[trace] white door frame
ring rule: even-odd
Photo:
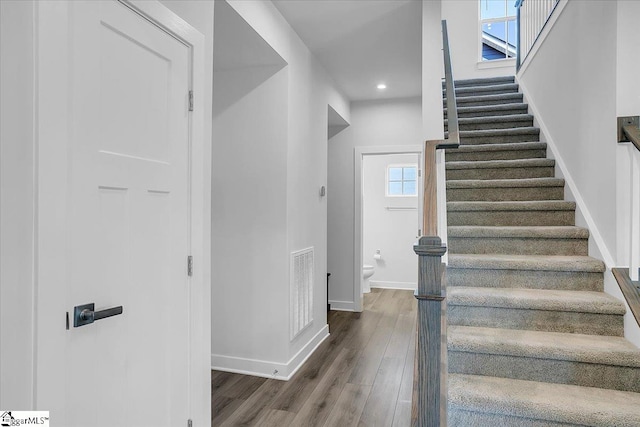
[[[64,341],[59,339],[66,331],[63,325],[64,311],[68,311],[60,287],[66,283],[67,268],[58,256],[64,252],[65,233],[67,217],[67,167],[68,129],[64,120],[59,120],[55,105],[67,105],[69,90],[66,80],[55,78],[67,75],[68,49],[55,43],[68,35],[66,2],[35,2],[36,50],[35,60],[36,80],[35,158],[36,194],[35,253],[34,268],[36,279],[34,303],[35,328],[34,350],[36,355],[34,386],[34,409],[47,410],[43,397],[58,394],[60,385],[48,380],[47,366],[60,366],[65,356],[62,350],[55,360],[44,360],[38,356],[38,346],[55,345]],[[210,216],[210,183],[205,178],[210,174],[211,158],[207,154],[209,145],[204,140],[205,131],[204,100],[208,98],[204,92],[205,83],[205,51],[204,36],[185,21],[157,1],[118,0],[190,47],[192,58],[191,87],[194,93],[194,108],[190,118],[190,186],[189,191],[191,223],[190,238],[194,267],[190,285],[189,304],[190,342],[189,393],[189,414],[195,425],[210,425],[210,293],[209,271],[210,267],[210,239],[205,234],[205,222]],[[59,166],[54,170],[44,170],[40,165],[39,158],[47,158],[50,165],[53,159]],[[49,312],[38,306],[39,300],[52,301]],[[60,319],[60,327],[47,327],[53,319]],[[51,15],[60,19],[52,21]]]
[[[363,161],[364,155],[407,154],[420,154],[419,169],[422,169],[423,159],[423,150],[421,145],[399,145],[397,146],[365,146],[355,147],[354,166],[354,176],[355,180],[354,189],[354,274],[353,285],[354,311],[359,312],[363,311],[362,277],[363,255]],[[418,179],[418,212],[420,218],[421,216],[423,191],[422,190],[422,179]]]

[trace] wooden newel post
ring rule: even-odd
[[[445,299],[442,292],[442,281],[443,265],[441,259],[447,248],[443,246],[440,238],[436,236],[425,236],[420,238],[418,244],[414,246],[414,250],[419,257],[419,266],[418,289],[416,295],[418,302],[417,381],[417,393],[414,397],[413,408],[418,411],[414,419],[414,426],[421,427],[440,427],[441,423],[440,405],[441,349],[442,324],[441,320],[442,304]]]

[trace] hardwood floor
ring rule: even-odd
[[[365,295],[364,313],[357,313],[332,311],[328,316],[330,335],[289,382],[216,371],[212,371],[212,426],[338,426],[410,426],[417,305],[412,291],[373,289],[371,293]]]

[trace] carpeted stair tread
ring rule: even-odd
[[[605,264],[601,261],[588,256],[565,256],[531,255],[508,255],[486,254],[449,254],[448,259],[448,267],[459,269],[479,269],[502,270],[543,271],[568,272],[579,272],[602,273],[605,271]]]
[[[446,186],[447,189],[475,188],[525,188],[548,187],[564,187],[565,183],[564,179],[554,178],[527,178],[523,179],[510,179],[488,180],[451,180],[447,181]]]
[[[463,96],[466,94],[474,94],[493,93],[518,92],[519,85],[516,83],[507,83],[501,82],[496,84],[487,84],[479,86],[465,86],[455,87],[455,91],[457,96]],[[443,88],[442,93],[444,98],[446,96],[446,88]]]
[[[534,225],[522,226],[479,226],[460,225],[448,227],[448,239],[449,253],[454,254],[466,253],[475,254],[506,254],[539,255],[588,255],[588,241],[589,233],[587,229],[574,226],[538,226]]]
[[[479,78],[454,80],[454,86],[457,87],[475,86],[490,85],[511,83],[515,82],[515,76],[498,76],[500,77]],[[443,79],[442,85],[445,86],[445,83]]]
[[[563,201],[493,201],[489,202],[483,201],[460,201],[456,202],[447,202],[447,212],[466,211],[571,211],[575,210],[576,206],[575,202]]]
[[[519,168],[517,169],[532,167],[551,167],[555,166],[555,159],[537,159],[496,160],[478,161],[452,161],[446,162],[446,170],[471,169],[487,169],[510,168]]]
[[[512,114],[514,115],[500,116],[488,116],[468,118],[459,118],[459,125],[468,124],[481,124],[504,123],[512,122],[529,121],[533,121],[533,116],[529,114]],[[444,121],[446,126],[448,124],[448,120],[446,118]]]
[[[451,287],[447,292],[448,306],[479,306],[484,307],[552,311],[617,315],[624,315],[626,310],[624,304],[615,298],[602,292],[582,291],[527,289],[494,288],[460,287]]]
[[[526,114],[528,110],[528,104],[524,103],[508,103],[506,104],[483,105],[477,106],[473,106],[459,107],[457,110],[459,118],[466,117],[471,117],[494,116],[499,115],[502,117],[513,114]],[[447,110],[445,107],[444,110],[445,118],[447,115]]]
[[[506,94],[494,94],[480,95],[457,97],[456,101],[458,106],[464,107],[464,104],[472,104],[476,103],[487,104],[491,104],[498,105],[496,104],[514,103],[522,103],[523,97],[523,93],[510,93]],[[443,102],[443,106],[446,106],[446,102]]]
[[[636,427],[640,425],[640,393],[629,392],[561,384],[556,384],[483,376],[456,374],[450,374],[448,386],[448,411],[461,411],[493,414],[499,416],[513,417],[509,425],[513,426],[538,425],[575,425],[597,427]],[[468,414],[467,425],[483,425],[474,423],[472,414]],[[531,424],[527,420],[542,420],[542,423]]]
[[[513,238],[520,238],[524,239],[528,238],[565,239],[586,239],[590,236],[588,229],[575,226],[502,226],[498,227],[490,226],[449,226],[448,231],[448,237],[467,238],[498,237]]]
[[[471,138],[483,138],[504,136],[527,135],[539,135],[540,129],[536,127],[528,126],[529,127],[524,127],[501,129],[473,130],[464,131],[460,131],[460,139]],[[445,132],[445,138],[449,137],[448,136],[448,132]]]
[[[624,338],[612,336],[599,336],[597,340],[591,335],[568,333],[506,329],[450,325],[447,330],[448,347],[449,351],[456,351],[535,358],[562,360],[604,365],[621,366],[640,368],[640,350]]]
[[[446,161],[473,161],[496,160],[509,160],[539,158],[546,158],[547,144],[542,142],[520,142],[508,141],[504,143],[478,144],[470,144],[462,145],[457,149],[446,149]]]
[[[473,145],[460,145],[460,147],[456,149],[447,149],[446,153],[462,152],[464,153],[494,151],[526,150],[545,149],[547,148],[547,144],[543,142],[522,142],[518,143],[491,144]]]

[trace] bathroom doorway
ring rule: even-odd
[[[355,220],[355,255],[354,299],[356,303],[356,311],[361,311],[363,294],[371,287],[399,289],[415,289],[417,284],[417,258],[412,248],[419,235],[419,220],[422,214],[422,188],[420,174],[422,151],[420,146],[394,146],[389,147],[356,147]],[[369,277],[365,278],[365,265]]]

